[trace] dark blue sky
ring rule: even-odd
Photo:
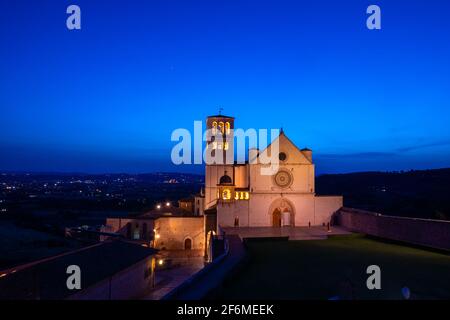
[[[333,1],[235,0],[178,1],[162,0],[72,0],[0,1],[0,170],[109,172],[196,171],[201,169],[187,166],[174,168],[170,163],[171,131],[180,127],[191,129],[194,120],[202,120],[223,105],[225,114],[236,116],[236,126],[243,128],[282,128],[298,146],[313,148],[318,173],[372,170],[391,170],[448,167],[450,163],[450,24],[448,20],[450,0]],[[366,28],[366,7],[376,3],[382,8],[382,31],[371,31]],[[68,4],[78,4],[82,11],[82,31],[70,31],[65,28]]]

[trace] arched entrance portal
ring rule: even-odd
[[[278,209],[280,208],[276,208],[273,213],[272,216],[272,226],[275,227],[281,227],[282,223],[281,225],[282,220],[281,222],[282,215],[280,210]]]
[[[270,207],[269,212],[270,217],[271,221],[271,225],[274,227],[293,226],[295,225],[295,212],[293,204],[288,200],[284,198],[280,198],[275,200]]]
[[[281,226],[291,226],[291,213],[288,208],[284,208],[281,214]]]

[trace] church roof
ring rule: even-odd
[[[107,279],[120,272],[158,252],[157,250],[139,245],[120,240],[107,241],[87,247],[44,259],[24,265],[15,267],[17,272],[11,273],[0,280],[0,299],[32,299],[37,296],[41,299],[46,300],[63,299],[74,293],[66,287],[66,281],[68,276],[65,271],[68,266],[73,265],[78,265],[82,271],[82,283],[83,289],[85,289]],[[30,286],[30,279],[32,279],[34,285]]]
[[[164,216],[175,217],[179,217],[189,215],[187,216],[192,215],[192,213],[182,208],[177,207],[173,206],[167,207],[162,206],[160,209],[154,209],[136,217],[136,219],[149,218],[157,219]]]
[[[234,119],[236,118],[224,115],[220,115],[221,114],[217,115],[212,115],[207,117],[210,118],[223,118]]]
[[[180,202],[194,202],[195,200],[194,196],[191,195],[191,196],[183,198],[178,200]]]

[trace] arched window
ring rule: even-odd
[[[231,191],[228,189],[224,189],[222,192],[222,199],[225,200],[230,200],[231,198]]]
[[[133,239],[135,240],[139,240],[140,238],[140,234],[139,225],[140,224],[136,223],[136,226],[133,233]]]
[[[191,250],[192,248],[192,240],[190,238],[186,238],[184,242],[184,249],[187,250]]]
[[[220,121],[222,122],[219,122],[219,128],[222,134],[223,132],[224,134],[224,122]]]
[[[215,135],[217,131],[217,123],[215,120],[212,124],[212,134],[213,134]]]
[[[226,134],[230,134],[231,127],[229,122],[226,122],[225,125]]]

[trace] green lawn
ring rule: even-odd
[[[229,299],[326,299],[338,295],[342,296],[352,291],[355,299],[402,299],[401,288],[405,286],[410,288],[413,299],[450,299],[450,255],[399,245],[372,240],[360,235],[333,237],[327,240],[309,241],[269,241],[248,243],[249,262],[235,275],[225,283],[219,295],[220,298]],[[381,290],[368,290],[366,286],[366,267],[373,264],[378,265],[381,269]]]

